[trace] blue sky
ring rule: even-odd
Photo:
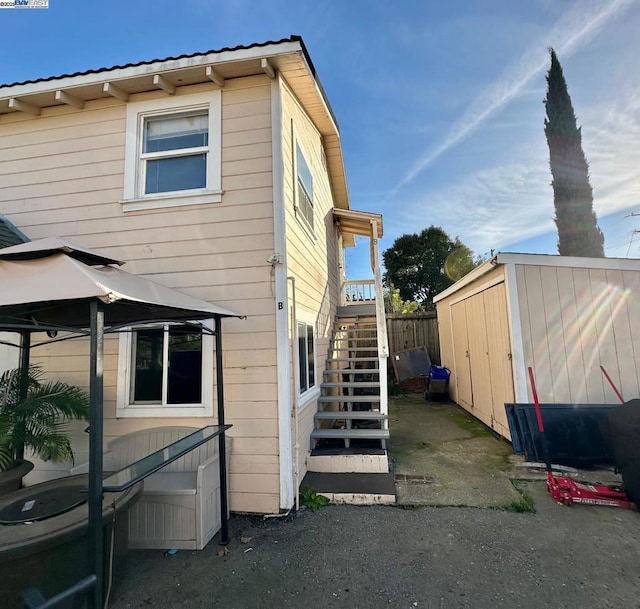
[[[579,123],[583,129],[583,146],[590,165],[596,212],[605,234],[606,255],[640,258],[640,218],[629,214],[640,213],[640,0],[487,0],[469,1],[285,0],[158,0],[146,2],[51,0],[49,10],[0,10],[0,83],[287,37],[291,34],[302,34],[340,125],[352,208],[384,214],[385,236],[380,246],[383,251],[399,236],[434,224],[457,236],[477,254],[499,251],[557,253],[552,190],[543,127],[548,46],[554,46],[562,64]],[[347,254],[349,277],[368,276],[363,246]]]

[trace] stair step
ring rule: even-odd
[[[330,438],[347,439],[355,438],[362,439],[372,439],[387,440],[390,436],[388,429],[329,429],[314,429],[311,434],[312,439]]]
[[[345,358],[328,358],[325,363],[328,365],[332,363],[353,362],[378,362],[379,358],[377,357],[349,357]]]
[[[320,388],[380,388],[380,381],[350,381],[348,382],[323,382]]]
[[[337,369],[333,370],[326,370],[323,372],[324,376],[332,376],[336,374],[354,375],[369,374],[380,374],[380,368],[343,368]]]
[[[335,346],[330,350],[335,351],[345,351],[368,352],[378,352],[378,346],[373,347],[367,346]]]
[[[301,489],[307,486],[314,488],[317,492],[326,496],[335,503],[347,503],[365,505],[395,504],[395,497],[396,489],[393,474],[387,473],[333,473],[308,471],[301,484]]]
[[[320,411],[314,414],[314,419],[329,420],[347,419],[352,420],[374,420],[383,421],[388,419],[388,415],[384,415],[377,411]]]
[[[317,400],[321,403],[347,403],[380,402],[382,397],[379,395],[359,395],[357,396],[320,396]]]
[[[353,342],[370,342],[374,341],[377,342],[377,336],[372,336],[370,337],[343,337],[333,338],[328,342],[342,342],[346,341]]]

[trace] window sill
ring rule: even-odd
[[[314,387],[298,397],[298,407],[299,411],[305,410],[308,406],[316,401],[320,395],[321,392],[319,387]]]
[[[220,203],[222,200],[223,190],[218,190],[214,191],[200,191],[181,194],[171,193],[167,195],[150,196],[141,198],[127,199],[120,201],[124,212],[167,208],[215,203]]]
[[[194,406],[180,407],[171,407],[149,406],[144,407],[133,405],[124,407],[118,406],[116,410],[116,418],[182,418],[213,417],[213,407]]]

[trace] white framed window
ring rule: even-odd
[[[313,177],[309,165],[301,148],[298,142],[295,143],[295,170],[296,178],[295,201],[295,207],[297,213],[309,227],[313,232],[314,226],[314,206]]]
[[[299,394],[302,395],[316,387],[316,368],[315,345],[315,336],[314,325],[298,320],[297,325],[298,353],[299,375]]]
[[[127,104],[127,113],[124,192],[123,209],[127,211],[203,203],[219,202],[221,198],[221,91],[210,92]]]
[[[134,327],[120,333],[117,399],[117,417],[170,417],[213,416],[213,336],[196,325],[173,323]],[[204,322],[203,327],[212,328],[211,322]]]

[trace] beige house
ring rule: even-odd
[[[225,406],[232,439],[230,463],[230,506],[232,511],[274,513],[294,507],[298,487],[307,470],[387,472],[386,335],[377,244],[383,230],[380,215],[350,210],[338,127],[301,37],[287,39],[0,86],[0,213],[31,239],[56,236],[127,262],[124,269],[247,316],[224,321]],[[134,328],[105,340],[105,442],[136,430],[160,426],[203,426],[216,421],[213,341],[207,334],[192,336],[178,325]],[[86,387],[88,342],[80,338],[32,349],[32,360],[41,363],[50,376]],[[343,248],[355,245],[357,235],[363,236],[373,264],[370,278],[346,282]],[[184,384],[173,383],[168,362],[186,335],[195,354]],[[39,463],[27,483],[67,474],[70,464]],[[78,424],[73,439],[78,461],[86,455],[88,439]]]
[[[617,403],[618,399],[601,370],[603,366],[625,398],[632,399],[640,394],[640,260],[607,258],[603,259],[546,255],[499,253],[436,297],[442,364],[451,369],[450,393],[453,400],[506,438],[510,439],[504,403],[533,403],[527,368],[533,367],[540,403]]]

